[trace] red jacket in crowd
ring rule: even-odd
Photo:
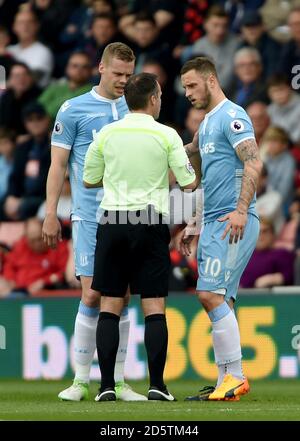
[[[43,280],[46,285],[50,285],[55,281],[59,281],[63,280],[65,270],[68,258],[68,252],[67,241],[59,242],[56,249],[49,249],[42,253],[34,252],[28,245],[26,238],[22,238],[17,242],[12,251],[6,254],[2,276],[7,280],[14,281],[16,285],[15,288],[26,288],[34,282],[38,280]]]

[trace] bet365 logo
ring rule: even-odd
[[[6,331],[4,326],[0,325],[0,349],[1,349],[5,350],[6,348]]]
[[[292,344],[292,348],[296,350],[300,350],[300,325],[294,325],[292,329],[292,334],[296,334],[293,338],[291,344]]]

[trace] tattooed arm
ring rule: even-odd
[[[236,151],[239,158],[244,164],[244,171],[243,173],[241,190],[237,206],[237,211],[243,213],[247,212],[249,206],[253,198],[257,188],[259,178],[262,168],[262,162],[260,158],[258,148],[255,139],[250,139],[242,142],[237,146]]]
[[[244,164],[244,169],[240,194],[238,201],[236,210],[220,218],[219,221],[228,221],[222,237],[223,240],[230,230],[230,237],[229,242],[237,242],[239,238],[242,239],[247,221],[247,211],[256,191],[258,181],[262,168],[262,162],[259,156],[258,148],[255,139],[249,139],[241,142],[236,148],[236,152],[239,158]]]

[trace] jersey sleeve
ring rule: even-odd
[[[94,141],[90,145],[87,151],[85,158],[83,177],[83,181],[89,184],[98,184],[102,179],[104,174],[104,170],[105,166],[103,154],[103,145],[104,137],[100,130],[96,136]]]
[[[187,156],[181,139],[174,129],[172,133],[168,153],[168,160],[169,166],[172,170],[180,186],[184,186],[193,183],[196,177],[195,172]]]
[[[51,141],[51,145],[71,150],[75,140],[76,136],[77,129],[76,120],[74,117],[74,110],[68,100],[63,104],[57,114],[52,133]]]
[[[228,113],[223,121],[223,130],[226,137],[228,141],[234,149],[242,142],[249,139],[255,139],[254,130],[250,119],[245,111],[240,111],[232,118]]]

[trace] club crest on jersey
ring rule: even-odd
[[[54,126],[54,133],[59,135],[62,134],[63,130],[63,125],[60,121],[56,121],[56,122]]]
[[[232,121],[230,125],[231,129],[235,132],[240,132],[244,130],[244,125],[242,121],[238,120],[233,120],[235,121]]]

